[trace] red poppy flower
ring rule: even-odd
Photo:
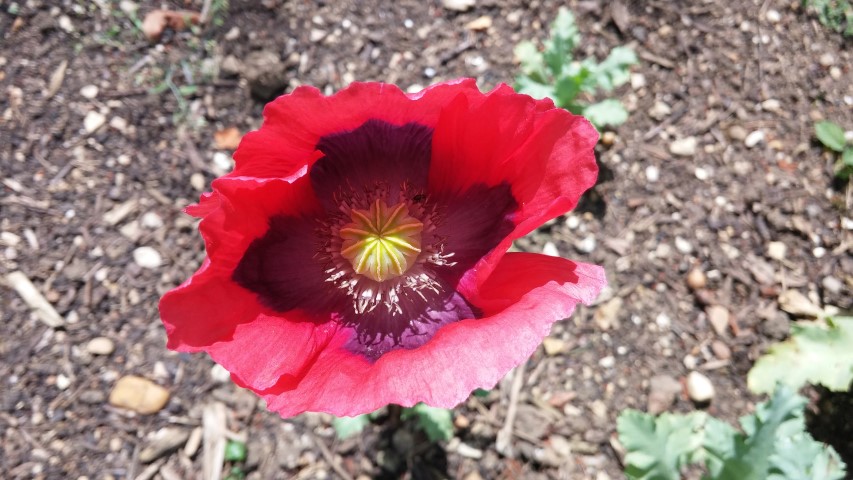
[[[213,182],[212,190],[186,211],[202,219],[199,228],[206,243],[207,259],[191,279],[162,297],[160,310],[172,350],[205,352],[231,372],[235,382],[262,395],[270,409],[288,417],[305,411],[323,411],[338,415],[357,415],[390,404],[453,407],[477,388],[491,388],[509,370],[530,356],[555,322],[570,315],[578,302],[590,303],[606,283],[601,267],[530,253],[506,253],[512,241],[575,206],[581,194],[594,184],[598,172],[592,151],[599,135],[585,119],[502,86],[483,95],[471,79],[432,86],[417,94],[406,94],[393,85],[359,82],[327,98],[311,87],[301,87],[267,105],[262,128],[246,135],[235,154],[235,171]]]

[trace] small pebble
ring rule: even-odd
[[[589,235],[581,240],[575,243],[575,247],[579,252],[584,253],[590,253],[595,250],[596,246],[596,239],[594,235]]]
[[[694,173],[695,177],[700,180],[704,181],[710,178],[710,174],[708,170],[702,167],[696,167]]]
[[[764,141],[765,137],[765,132],[761,130],[757,130],[748,134],[744,141],[745,147],[752,148]]]
[[[778,23],[781,19],[781,14],[777,10],[771,9],[769,10],[768,10],[765,16],[769,23]]]
[[[89,99],[95,99],[99,92],[99,88],[95,85],[86,85],[80,89],[80,93],[84,98]]]
[[[780,261],[786,259],[786,254],[787,246],[782,242],[774,241],[768,243],[767,250],[767,255],[771,258]]]
[[[219,364],[215,364],[211,369],[210,374],[213,381],[217,383],[226,383],[231,380],[231,376],[230,372]]]
[[[691,136],[676,140],[672,142],[669,147],[669,151],[674,155],[681,156],[693,156],[695,153],[697,148],[698,142],[696,138]]]
[[[844,286],[840,280],[836,278],[831,276],[826,276],[821,281],[821,286],[829,292],[835,294],[840,294]]]
[[[688,395],[692,401],[702,404],[710,402],[713,398],[715,394],[715,390],[709,378],[702,374],[696,371],[692,371],[687,377],[686,384]]]
[[[711,344],[711,349],[714,354],[718,359],[723,360],[727,360],[731,358],[731,351],[729,347],[723,342],[719,340],[714,340]]]
[[[86,351],[93,355],[109,355],[115,351],[115,343],[110,339],[106,337],[96,337],[88,342],[86,346]]]
[[[133,256],[134,262],[142,268],[155,269],[161,266],[162,260],[161,254],[151,247],[144,246],[138,248],[133,251]]]
[[[728,136],[734,140],[741,141],[745,140],[748,134],[748,132],[742,127],[738,125],[733,125],[727,130]]]
[[[558,355],[565,352],[567,347],[566,343],[562,340],[556,338],[550,337],[546,337],[543,341],[543,347],[547,356],[553,356]]]
[[[549,241],[543,247],[542,253],[549,256],[555,257],[559,257],[560,255],[558,250],[554,243]]]
[[[99,112],[94,110],[87,113],[84,119],[83,124],[85,131],[89,134],[93,133],[103,126],[106,122],[106,117]]]
[[[676,248],[680,253],[684,254],[688,254],[693,251],[693,247],[691,243],[687,240],[680,236],[676,236],[674,242]]]
[[[127,376],[120,378],[112,390],[109,397],[109,403],[114,406],[134,411],[141,414],[151,414],[160,411],[167,403],[170,395],[168,390],[144,378],[135,376]]]
[[[191,174],[190,181],[190,185],[197,191],[204,191],[206,186],[206,181],[204,175],[198,172]]]
[[[63,374],[59,374],[56,378],[56,384],[55,382],[56,387],[60,390],[66,390],[71,384],[71,380],[67,376]]]
[[[156,212],[150,211],[143,214],[140,220],[140,224],[145,228],[152,229],[157,229],[165,225],[162,219]]]
[[[649,116],[658,121],[662,120],[671,114],[671,107],[667,104],[660,101],[656,101],[653,105],[648,112]]]
[[[688,274],[687,278],[687,282],[688,286],[694,290],[698,290],[704,288],[707,284],[707,280],[706,276],[702,270],[698,268],[693,268]]]
[[[648,182],[653,183],[657,182],[659,179],[659,170],[655,165],[650,165],[646,167],[645,172],[646,178]]]

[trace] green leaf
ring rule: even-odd
[[[520,63],[521,70],[523,75],[530,77],[539,82],[544,82],[546,78],[544,69],[545,65],[542,53],[538,51],[535,45],[529,41],[525,41],[518,44],[514,50],[514,54]]]
[[[583,109],[583,115],[589,120],[598,128],[608,125],[616,126],[625,122],[628,117],[628,113],[619,101],[614,99],[608,99],[588,106]]]
[[[536,99],[550,98],[556,102],[556,96],[554,90],[554,86],[538,82],[529,77],[519,76],[516,81],[515,90],[519,93],[529,95]]]
[[[630,479],[665,480],[680,480],[680,468],[693,461],[702,444],[703,435],[701,430],[707,418],[706,414],[698,412],[687,415],[675,415],[666,413],[657,418],[635,410],[624,410],[617,419],[617,428],[620,441],[627,451],[625,475]]]
[[[635,65],[638,61],[637,57],[633,50],[627,47],[620,46],[611,50],[610,54],[602,63],[598,64],[593,74],[598,86],[604,90],[609,91],[627,82],[630,78],[630,66]]]
[[[767,353],[759,359],[748,374],[748,386],[753,392],[764,393],[772,391],[778,381],[797,390],[807,383],[822,385],[833,391],[845,391],[849,389],[853,378],[853,317],[827,318],[827,326],[809,322],[797,322],[792,325],[790,340],[771,346]]]
[[[544,59],[548,67],[554,75],[559,75],[562,71],[564,66],[572,61],[572,53],[576,47],[580,42],[580,33],[575,22],[574,15],[566,7],[561,7],[551,27],[551,37],[545,42],[545,50],[543,54]]]
[[[844,149],[841,160],[843,165],[847,167],[853,167],[853,147],[849,147]]]
[[[225,452],[225,460],[232,462],[240,462],[245,461],[247,454],[247,448],[246,443],[232,440],[229,440],[226,445]]]
[[[361,432],[366,426],[370,424],[370,418],[369,414],[366,414],[353,417],[337,417],[333,419],[332,424],[338,438],[341,439],[346,439]]]
[[[412,417],[416,417],[419,425],[427,435],[430,441],[435,442],[442,440],[449,440],[453,435],[453,423],[451,410],[439,408],[431,407],[423,403],[419,403],[413,407],[404,409],[401,416],[404,420]]]
[[[803,412],[806,400],[784,385],[779,385],[770,401],[756,405],[756,413],[740,418],[744,433],[740,433],[715,419],[707,423],[705,440],[706,464],[710,473],[709,479],[763,480],[768,479],[830,479],[843,478],[843,465],[834,450],[815,441],[805,430]]]
[[[815,133],[820,142],[826,147],[837,152],[842,152],[845,145],[845,138],[844,131],[841,126],[833,122],[827,121],[822,121],[815,124]]]

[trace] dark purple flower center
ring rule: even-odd
[[[460,278],[513,229],[512,215],[517,205],[507,184],[490,187],[480,184],[453,196],[434,197],[427,188],[433,130],[415,123],[398,126],[372,119],[355,130],[322,137],[317,147],[324,155],[311,167],[307,178],[325,211],[321,218],[273,217],[268,232],[251,244],[232,276],[237,283],[257,293],[262,304],[275,311],[305,310],[318,317],[332,318],[357,332],[347,347],[373,360],[395,348],[415,348],[426,343],[441,326],[466,318],[477,318],[480,313],[455,290]]]

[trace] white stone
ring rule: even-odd
[[[671,107],[667,104],[661,101],[656,101],[653,105],[648,112],[649,116],[656,120],[661,120],[665,118],[671,114]]]
[[[121,117],[115,116],[110,119],[109,126],[114,129],[122,133],[126,132],[128,125],[127,120]]]
[[[767,254],[769,257],[780,261],[786,259],[786,254],[787,246],[782,242],[774,241],[768,243],[767,248]]]
[[[326,31],[319,29],[311,29],[310,34],[309,40],[313,43],[313,42],[317,42],[321,40],[326,37],[327,33]]]
[[[771,23],[778,23],[781,19],[781,14],[777,10],[771,9],[769,10],[768,10],[765,16],[767,20]]]
[[[474,0],[442,0],[442,4],[445,8],[449,10],[460,11],[467,11],[475,5],[476,1]]]
[[[556,246],[553,242],[547,242],[543,247],[542,253],[546,255],[555,257],[559,257],[560,255]]]
[[[95,99],[99,92],[99,88],[95,85],[86,85],[80,89],[80,93],[84,98],[89,99]]]
[[[66,15],[61,15],[58,20],[58,24],[61,29],[68,33],[74,33],[74,27],[70,18]]]
[[[164,223],[161,217],[155,212],[151,211],[152,212],[147,212],[140,217],[140,222],[143,227],[151,229],[156,229],[162,227]]]
[[[66,375],[62,374],[58,374],[56,378],[56,382],[55,384],[57,388],[61,390],[65,390],[71,385],[71,381]]]
[[[93,355],[108,355],[114,352],[115,348],[114,342],[110,339],[106,337],[96,337],[88,342],[86,346],[86,351]]]
[[[696,138],[692,136],[672,141],[669,147],[670,153],[679,156],[693,156],[695,153],[697,148],[698,142]]]
[[[659,170],[655,165],[650,165],[646,167],[645,172],[646,178],[648,182],[653,183],[657,182],[659,179]]]
[[[781,102],[776,99],[768,99],[761,103],[762,110],[773,112],[777,112],[781,111]]]
[[[690,242],[682,237],[676,236],[674,243],[676,248],[680,253],[684,254],[688,254],[692,252],[693,248]]]
[[[190,180],[190,184],[195,190],[199,191],[203,191],[206,186],[206,181],[204,175],[198,172],[191,174]]]
[[[590,253],[595,250],[596,246],[596,239],[593,235],[589,235],[581,240],[575,243],[575,247],[582,253]]]
[[[636,90],[646,86],[647,83],[644,75],[640,73],[632,73],[630,77],[630,82],[632,89]]]
[[[210,374],[213,381],[217,383],[226,383],[230,381],[231,377],[230,372],[219,364],[215,364],[211,369]]]
[[[713,385],[708,377],[696,371],[692,371],[687,377],[686,382],[687,391],[690,399],[697,403],[706,403],[711,401],[716,393]]]
[[[151,247],[144,246],[138,248],[133,251],[133,256],[134,262],[142,268],[155,269],[162,265],[162,258],[159,252]]]
[[[703,181],[708,179],[710,176],[710,174],[707,169],[706,169],[702,167],[696,167],[694,173],[696,178]]]
[[[748,134],[744,141],[745,147],[752,148],[765,140],[765,134],[763,130],[757,130]]]
[[[85,131],[89,134],[93,133],[103,126],[106,122],[106,116],[95,110],[88,112],[85,117],[83,123]]]
[[[231,156],[227,153],[223,152],[215,152],[213,156],[213,165],[215,173],[220,176],[225,174],[229,172],[233,169],[234,163]]]
[[[658,327],[662,329],[668,329],[671,325],[671,320],[669,316],[664,313],[661,313],[657,316],[655,321]]]
[[[603,368],[608,368],[606,369],[613,368],[615,365],[615,358],[612,356],[608,356],[601,358],[599,361],[599,365]]]

